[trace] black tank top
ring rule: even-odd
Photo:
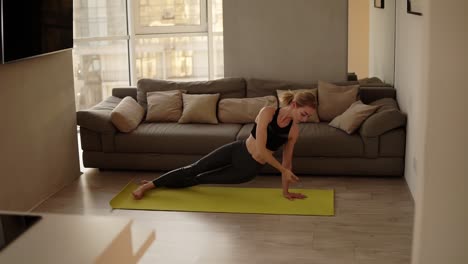
[[[278,150],[281,146],[287,142],[289,136],[289,132],[292,125],[292,119],[291,121],[287,126],[283,128],[279,127],[277,123],[277,119],[279,112],[280,108],[277,108],[273,117],[272,121],[268,124],[267,129],[267,139],[266,148],[272,151],[274,151]],[[256,129],[257,125],[258,124],[254,123],[254,126],[251,132],[252,136],[256,139]]]

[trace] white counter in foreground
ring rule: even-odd
[[[127,218],[107,216],[91,216],[12,212],[0,211],[0,214],[7,214],[36,215],[44,217],[0,252],[0,263],[11,263],[60,264],[110,263],[137,263],[155,239],[155,230],[142,230],[132,226],[132,220]]]

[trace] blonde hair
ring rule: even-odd
[[[290,105],[293,101],[296,102],[297,106],[300,107],[309,106],[315,109],[317,108],[316,98],[314,94],[310,92],[306,91],[293,91],[289,90],[285,92],[280,96],[280,101],[284,106]]]

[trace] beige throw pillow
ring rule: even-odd
[[[331,126],[342,130],[350,134],[356,131],[366,119],[374,113],[381,106],[374,106],[363,104],[360,100],[355,102],[342,114],[334,118],[329,124]]]
[[[220,94],[218,93],[216,94],[182,94],[183,104],[183,112],[181,118],[177,121],[180,123],[199,123],[218,124],[216,113],[216,109],[218,101]]]
[[[182,102],[182,93],[187,92],[184,90],[172,90],[168,91],[147,92],[147,107],[146,122],[178,122],[182,114],[183,103]]]
[[[345,112],[352,104],[358,100],[359,85],[339,86],[329,83],[323,81],[319,81],[318,92],[318,113],[320,120],[325,121],[330,121],[339,115]]]
[[[132,97],[128,96],[123,99],[120,102],[111,112],[111,121],[117,128],[121,132],[127,133],[132,131],[137,128],[144,116],[145,111],[143,107],[139,104]]]
[[[277,107],[277,100],[275,96],[263,96],[265,97],[245,98],[228,98],[220,100],[218,106],[218,117],[220,122],[227,123],[240,123],[242,124],[255,122],[255,119],[261,109],[266,106],[270,106]]]
[[[297,92],[301,92],[303,91],[310,92],[315,96],[316,100],[316,106],[317,104],[317,95],[318,89],[316,88],[312,89],[304,89],[292,90],[290,91]],[[320,122],[320,120],[316,109],[312,115],[308,118],[307,122],[311,122],[316,123]],[[276,90],[277,94],[278,100],[280,100],[282,94],[289,90]],[[280,107],[286,106],[284,104],[280,102]]]

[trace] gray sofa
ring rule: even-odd
[[[81,147],[83,151],[83,162],[85,167],[105,169],[158,170],[164,171],[187,165],[220,146],[238,139],[247,138],[254,124],[234,124],[222,123],[216,124],[142,123],[131,133],[119,133],[110,120],[110,113],[124,97],[131,96],[146,107],[146,93],[150,91],[160,91],[178,89],[186,90],[189,94],[212,93],[220,93],[220,98],[250,98],[276,94],[276,89],[299,89],[316,87],[316,84],[298,84],[289,82],[270,80],[235,78],[226,78],[217,80],[202,82],[173,82],[160,80],[140,79],[136,87],[114,88],[113,95],[90,109],[77,112],[77,120],[80,127]],[[360,87],[359,97],[365,104],[384,98],[385,105],[363,123],[358,132],[350,135],[325,123],[300,123],[300,135],[294,150],[293,171],[298,174],[325,175],[368,175],[399,176],[403,175],[406,134],[406,116],[399,111],[394,87],[386,85],[365,84]],[[261,173],[276,173],[272,167],[266,166]],[[281,160],[281,149],[274,154]]]

